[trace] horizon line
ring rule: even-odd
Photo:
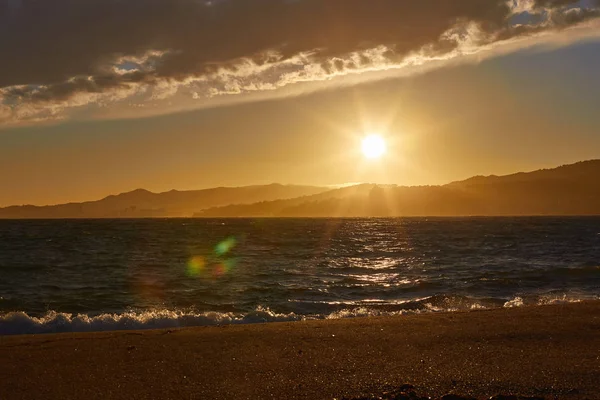
[[[282,186],[309,187],[336,190],[364,185],[369,185],[399,187],[404,187],[408,188],[415,187],[429,187],[444,186],[458,183],[477,178],[484,178],[507,177],[517,175],[558,169],[564,167],[572,166],[584,163],[600,162],[600,158],[583,160],[548,168],[540,168],[528,171],[520,171],[502,175],[491,174],[489,175],[473,175],[466,178],[441,184],[404,185],[391,183],[359,182],[351,182],[340,184],[318,185],[279,183],[275,182],[267,184],[253,184],[237,186],[218,186],[184,190],[174,189],[163,191],[154,192],[150,190],[142,188],[138,188],[115,194],[110,194],[98,199],[41,205],[37,204],[22,204],[0,205],[0,209],[16,207],[51,207],[65,205],[89,203],[98,202],[111,197],[115,197],[139,191],[143,191],[151,194],[158,195],[174,192],[187,192],[204,191],[220,189],[237,189],[255,187]]]

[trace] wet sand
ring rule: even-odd
[[[337,320],[195,328],[171,330],[8,336],[0,337],[0,399],[311,399],[356,398],[362,395],[378,395],[404,384],[413,384],[420,395],[439,397],[450,392],[484,399],[497,394],[516,394],[554,399],[600,399],[600,302],[585,303],[480,311]]]

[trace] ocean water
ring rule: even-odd
[[[379,219],[220,219],[60,220],[0,220],[0,334],[12,334],[135,329],[284,321],[509,307],[600,298],[600,218],[531,218]]]

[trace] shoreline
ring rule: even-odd
[[[282,313],[260,306],[247,312],[178,310],[174,309],[130,310],[121,312],[91,313],[78,313],[50,310],[43,314],[35,313],[29,314],[22,311],[10,311],[0,313],[0,336],[70,333],[87,333],[121,331],[134,331],[205,327],[218,327],[224,325],[236,325],[329,320],[355,318],[392,317],[400,317],[408,315],[436,314],[452,312],[466,312],[529,306],[535,306],[600,301],[598,296],[585,296],[570,297],[564,296],[516,296],[509,300],[488,298],[482,299],[457,296],[437,295],[405,301],[400,309],[372,309],[358,305],[321,314]]]
[[[375,317],[199,327],[154,330],[0,336],[0,392],[10,399],[68,398],[139,399],[166,398],[223,399],[310,399],[357,398],[363,395],[382,393],[405,384],[414,385],[418,395],[437,397],[451,392],[483,399],[499,394],[515,394],[553,399],[600,399],[600,300],[578,303],[384,317]]]

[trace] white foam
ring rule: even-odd
[[[418,310],[410,310],[388,311],[376,310],[363,307],[351,309],[345,309],[327,314],[300,315],[293,313],[276,313],[267,308],[260,307],[247,314],[235,313],[205,312],[201,313],[165,310],[160,310],[137,312],[127,312],[120,314],[103,314],[95,316],[90,316],[83,314],[73,314],[51,311],[40,317],[33,317],[24,312],[12,312],[0,315],[0,335],[57,333],[155,329],[242,324],[300,321],[307,320],[352,318],[359,317],[392,316],[423,312]]]
[[[367,307],[346,308],[327,314],[318,314],[304,315],[292,313],[277,313],[265,307],[258,307],[253,311],[245,313],[198,312],[166,309],[139,312],[109,313],[93,316],[82,314],[74,314],[51,311],[40,317],[31,316],[23,311],[0,314],[0,335],[106,331],[156,329],[187,327],[298,321],[322,319],[336,319],[360,317],[393,316],[408,314],[414,314],[488,308],[478,302],[474,302],[463,308],[458,308],[448,301],[444,306],[434,305],[429,301],[433,298],[422,298],[414,302],[422,303],[422,307],[390,311]],[[599,300],[599,296],[586,296],[582,297],[562,295],[563,296],[539,296],[530,305],[537,305],[579,302],[583,300]],[[525,306],[531,303],[520,297],[516,297],[504,303],[505,308]]]
[[[50,333],[128,330],[154,329],[184,327],[275,322],[296,321],[306,319],[306,317],[292,313],[286,314],[279,314],[267,309],[258,307],[255,311],[245,314],[211,312],[201,313],[165,310],[144,311],[139,313],[133,312],[127,312],[120,314],[103,314],[95,316],[90,316],[83,314],[73,314],[51,311],[41,317],[33,317],[23,312],[11,312],[0,316],[0,335]]]
[[[591,296],[584,297],[580,296],[578,297],[569,296],[565,294],[563,295],[547,295],[543,296],[538,300],[538,304],[541,305],[563,304],[570,303],[575,303],[580,302],[584,300],[591,300],[595,298]]]
[[[509,301],[507,301],[504,305],[505,308],[520,307],[524,305],[523,299],[520,297],[515,297],[515,298]]]
[[[588,295],[560,294],[545,294],[541,295],[537,295],[524,298],[518,296],[504,303],[505,308],[519,307],[529,305],[549,305],[573,303],[577,303],[588,300],[599,300],[600,296]]]

